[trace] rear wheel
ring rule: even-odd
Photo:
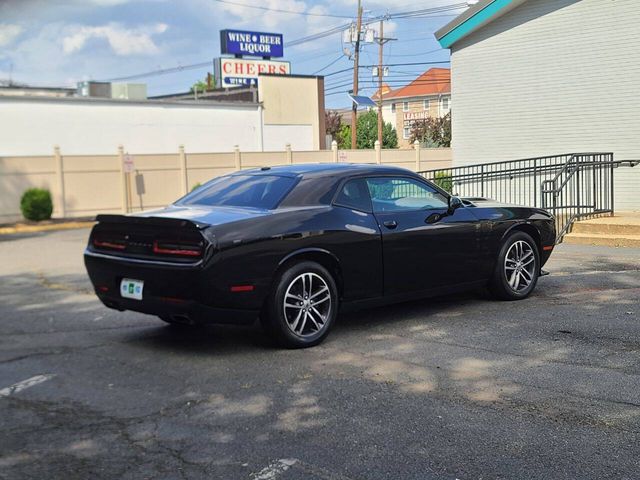
[[[266,329],[280,344],[289,348],[303,348],[317,345],[326,338],[337,316],[338,302],[336,283],[332,276],[324,267],[317,263],[308,261],[303,261],[289,267],[280,274],[260,319]]]
[[[535,241],[526,233],[519,231],[513,233],[504,241],[499,254],[498,259],[489,287],[493,295],[504,300],[517,300],[527,298],[535,288],[539,274],[540,268],[539,252]]]

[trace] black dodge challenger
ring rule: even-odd
[[[443,294],[485,286],[498,298],[509,300],[523,299],[531,293],[555,244],[554,218],[544,210],[500,203],[481,198],[459,199],[410,171],[396,167],[356,164],[313,164],[283,166],[242,171],[214,179],[164,209],[129,215],[99,215],[84,255],[86,267],[99,299],[108,307],[156,315],[166,322],[177,324],[214,323],[250,323],[259,318],[267,330],[286,347],[304,347],[318,344],[327,336],[340,310]]]

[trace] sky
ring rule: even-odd
[[[353,62],[344,52],[344,48],[353,50],[353,46],[344,42],[340,32],[290,47],[287,43],[352,22],[356,16],[357,0],[92,0],[0,0],[0,80],[37,86],[73,86],[81,80],[107,80],[166,69],[174,69],[173,73],[155,74],[129,81],[147,83],[149,96],[187,91],[193,83],[204,78],[212,68],[213,58],[220,56],[219,30],[228,28],[281,33],[285,36],[284,60],[291,62],[292,73],[325,75],[326,105],[332,109],[350,104],[346,92],[353,73],[348,71],[335,73],[353,66]],[[394,89],[402,86],[432,66],[448,67],[449,52],[440,48],[432,33],[463,11],[463,7],[437,13],[408,18],[393,18],[385,22],[385,36],[397,38],[385,45],[385,64],[390,64],[388,82]],[[365,22],[372,21],[370,28],[378,30],[377,16],[437,7],[463,4],[455,0],[363,0]],[[361,93],[372,95],[376,86],[369,67],[360,68]],[[360,65],[372,65],[378,62],[378,45],[367,44],[362,47]],[[195,64],[207,64],[194,68],[187,67]]]

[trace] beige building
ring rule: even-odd
[[[398,147],[403,148],[411,148],[410,141],[411,128],[416,121],[422,120],[432,117],[443,117],[451,111],[451,93],[450,70],[445,68],[431,68],[418,77],[406,86],[393,90],[383,87],[383,121],[393,124],[398,136]],[[378,96],[377,92],[372,98],[376,102]]]

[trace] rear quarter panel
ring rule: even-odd
[[[380,232],[373,216],[340,207],[312,207],[308,208],[276,211],[271,215],[252,220],[247,220],[211,227],[215,236],[218,250],[205,268],[203,282],[211,291],[205,295],[210,303],[229,308],[260,308],[271,289],[274,277],[284,261],[309,252],[326,252],[337,261],[342,278],[342,295],[347,301],[381,295],[382,289],[382,257]],[[231,285],[249,285],[255,286],[254,292],[230,293]]]

